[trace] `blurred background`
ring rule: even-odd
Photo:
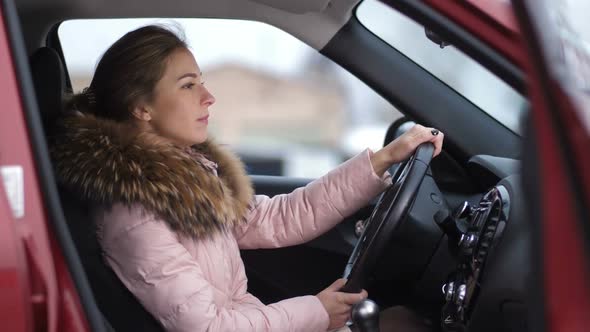
[[[202,71],[205,84],[218,101],[211,107],[210,132],[217,142],[230,145],[245,161],[250,174],[277,175],[310,178],[319,177],[345,160],[367,148],[375,150],[382,146],[386,130],[392,122],[403,115],[393,106],[355,77],[296,38],[267,24],[247,21],[208,19],[110,19],[106,20],[76,20],[64,22],[58,30],[69,73],[76,92],[89,85],[95,67],[102,53],[117,39],[127,32],[141,26],[154,23],[167,25],[183,31]],[[520,118],[527,108],[525,99],[492,74],[450,45],[442,48],[426,37],[424,28],[375,0],[366,0],[360,4],[355,14],[362,23],[381,38],[513,131],[520,133]],[[404,78],[392,77],[395,81]]]

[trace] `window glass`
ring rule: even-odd
[[[79,91],[88,85],[101,54],[117,39],[130,30],[152,23],[177,25],[181,27],[201,69],[207,86],[217,101],[211,108],[210,132],[217,142],[230,145],[246,162],[250,174],[281,175],[300,177],[319,177],[348,158],[366,148],[378,149],[382,145],[387,126],[401,115],[390,104],[352,75],[307,45],[287,33],[266,24],[247,21],[211,19],[148,20],[132,19],[110,19],[106,20],[75,20],[62,23],[59,29],[59,36],[74,90]]]
[[[426,37],[425,28],[386,5],[376,0],[364,0],[358,8],[357,16],[363,25],[382,39],[439,79],[448,85],[498,121],[516,133],[520,133],[520,121],[522,113],[526,108],[526,100],[507,84],[485,68],[455,48],[451,45],[442,48]]]
[[[556,0],[554,1],[544,1],[544,6],[535,9],[537,13],[537,32],[541,38],[541,46],[548,61],[549,69],[565,89],[567,93],[571,95],[576,104],[582,124],[589,133],[590,131],[590,22],[587,18],[587,14],[590,9],[590,2],[573,0]],[[538,15],[542,13],[546,15]]]

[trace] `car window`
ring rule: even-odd
[[[544,1],[542,6],[536,9],[537,20],[536,24],[538,33],[542,40],[541,46],[549,65],[549,69],[577,104],[581,121],[587,132],[590,132],[590,22],[587,18],[587,14],[590,9],[590,2],[571,0],[556,0],[554,1]]]
[[[322,175],[346,159],[366,148],[378,149],[382,145],[387,126],[402,115],[395,108],[358,79],[296,38],[267,24],[247,21],[212,19],[147,20],[141,19],[110,19],[106,20],[71,20],[61,24],[58,33],[74,90],[79,91],[89,84],[98,59],[110,44],[127,32],[141,26],[154,23],[181,27],[201,69],[207,86],[217,100],[211,108],[210,132],[217,142],[230,145],[244,159],[250,174],[277,175],[314,178]]]
[[[356,14],[361,23],[372,32],[426,70],[462,95],[505,126],[515,132],[520,134],[520,121],[522,114],[526,109],[526,100],[512,88],[488,70],[451,45],[442,48],[426,37],[424,27],[377,0],[365,0],[359,5]]]

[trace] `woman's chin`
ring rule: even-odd
[[[199,135],[193,139],[193,145],[201,144],[208,140],[208,134],[206,133]]]

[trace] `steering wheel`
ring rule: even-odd
[[[398,168],[394,177],[394,183],[384,192],[365,225],[365,229],[357,242],[345,268],[343,277],[349,279],[341,291],[352,293],[359,293],[366,284],[368,277],[373,271],[381,254],[401,223],[406,217],[417,195],[419,189],[433,156],[434,148],[433,143],[424,143],[419,146],[411,157]]]

